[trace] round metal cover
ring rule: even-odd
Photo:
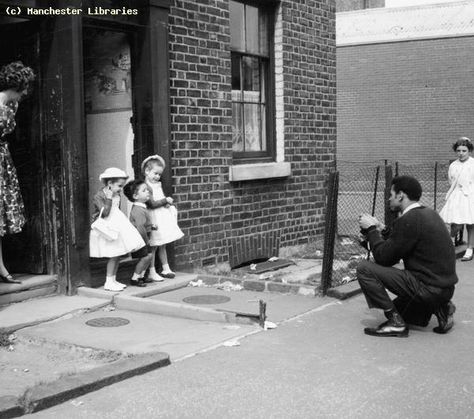
[[[116,327],[123,326],[130,323],[130,321],[124,318],[116,317],[103,317],[101,318],[96,318],[86,321],[86,324],[93,327]]]
[[[219,304],[227,302],[231,300],[231,298],[221,295],[195,295],[197,296],[192,296],[184,298],[183,302],[191,304]]]

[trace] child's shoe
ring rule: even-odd
[[[143,280],[144,279],[132,280],[134,279],[130,280],[130,286],[145,287],[147,286]]]
[[[156,271],[154,272],[150,270],[148,277],[151,281],[159,282],[163,282],[164,281],[164,277],[163,277],[156,272]]]
[[[170,270],[168,271],[162,271],[160,274],[161,277],[169,279],[175,278],[175,273]]]
[[[114,279],[113,281],[115,284],[123,289],[125,289],[127,286],[126,285],[119,282]]]
[[[124,287],[123,288],[121,284],[116,283],[112,280],[111,279],[107,279],[104,285],[104,290],[116,292],[123,291]]]

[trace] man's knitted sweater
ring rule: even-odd
[[[411,272],[417,279],[426,284],[441,288],[452,287],[458,280],[455,270],[455,251],[447,229],[440,216],[432,209],[421,206],[408,211],[408,212],[394,221],[392,233],[385,241],[373,226],[367,232],[369,242],[375,261],[382,266],[391,266],[403,259],[405,269]]]

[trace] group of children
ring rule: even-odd
[[[105,284],[104,289],[110,291],[121,291],[127,286],[116,281],[116,276],[120,257],[129,253],[135,258],[139,259],[130,282],[132,286],[145,287],[147,282],[162,281],[166,278],[174,278],[175,274],[169,267],[166,249],[166,244],[182,238],[183,234],[177,223],[177,212],[172,198],[164,195],[160,179],[165,167],[165,161],[158,154],[146,158],[142,163],[141,167],[144,178],[127,182],[128,176],[125,172],[117,168],[108,168],[98,177],[105,186],[95,194],[93,201],[93,221],[102,218],[108,230],[116,234],[106,234],[99,228],[94,228],[95,223],[92,224],[90,236],[90,256],[98,258],[108,258]],[[122,190],[127,198],[132,204],[129,220],[120,209],[120,197]],[[163,269],[159,275],[156,271],[155,264],[156,251]],[[149,268],[148,276],[145,280],[145,272]]]

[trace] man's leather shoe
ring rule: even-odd
[[[454,324],[453,315],[456,309],[455,305],[450,301],[447,303],[442,305],[436,310],[434,314],[436,315],[439,325],[437,327],[433,328],[433,332],[440,334],[445,334],[451,330]]]
[[[407,326],[395,326],[388,321],[383,323],[376,328],[365,328],[364,333],[371,336],[388,337],[408,337],[409,330]]]
[[[386,316],[388,320],[380,325],[376,328],[365,328],[364,333],[371,336],[390,337],[408,337],[408,328],[405,323],[403,319],[400,315],[395,309],[390,310],[392,311],[385,312],[385,316]]]

